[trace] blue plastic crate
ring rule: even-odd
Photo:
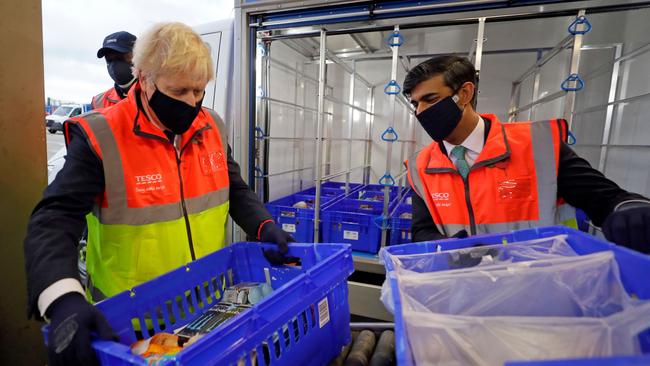
[[[612,250],[620,269],[621,279],[626,290],[632,295],[642,299],[650,299],[650,257],[592,236],[579,231],[561,226],[549,227],[517,231],[510,233],[472,236],[466,239],[451,239],[433,242],[424,242],[387,247],[382,254],[391,288],[395,314],[396,353],[398,365],[414,365],[405,330],[405,326],[401,311],[402,307],[397,281],[393,273],[394,269],[392,262],[387,258],[386,253],[394,255],[401,255],[431,253],[441,250],[451,250],[472,247],[478,245],[489,245],[530,240],[567,234],[567,242],[578,255],[585,255],[602,251]],[[527,365],[546,365],[550,366],[569,365],[597,366],[604,365],[621,365],[631,359],[646,361],[646,356],[638,357],[615,357],[602,359],[592,359],[520,362],[507,364],[520,366]],[[639,336],[642,349],[645,353],[650,354],[650,331],[645,331]],[[603,363],[603,360],[611,360],[611,363]],[[628,363],[633,365],[645,363],[638,361],[642,363]]]
[[[261,250],[275,245],[255,243],[237,243],[136,287],[96,304],[119,337],[119,342],[94,341],[93,345],[102,365],[147,365],[144,359],[131,353],[129,346],[137,340],[133,321],[146,325],[146,318],[153,326],[148,335],[180,328],[197,318],[218,301],[225,287],[242,282],[270,282],[275,291],[250,309],[229,320],[170,359],[157,364],[162,365],[276,365],[325,365],[340,353],[342,347],[350,341],[347,277],[354,271],[350,246],[343,244],[292,244],[289,248],[289,255],[302,258],[301,267],[271,266],[265,259]],[[48,325],[42,328],[47,339]]]
[[[289,233],[299,242],[314,242],[314,208],[315,196],[302,194],[292,194],[292,195],[267,203],[266,208],[283,230]],[[337,196],[321,196],[321,207],[325,207],[339,197]],[[292,206],[301,201],[308,203],[312,207],[304,208],[296,208]]]
[[[383,210],[383,202],[367,201],[345,198],[331,204],[323,210],[322,217],[322,222],[323,242],[332,243],[346,243],[351,244],[353,250],[374,253],[378,252],[381,243],[381,221]],[[394,202],[388,210],[392,209],[397,202]]]
[[[411,230],[412,218],[401,217],[404,213],[412,214],[412,205],[407,203],[403,199],[391,213],[390,222],[390,239],[389,244],[392,245],[406,244],[412,242],[412,235]]]
[[[365,185],[356,191],[356,195],[351,195],[360,200],[365,200],[383,202],[384,198],[384,185]],[[389,201],[391,202],[397,200],[401,198],[400,191],[403,193],[405,192],[397,186],[389,187]]]
[[[335,188],[321,187],[321,197],[337,198],[345,196],[345,189]],[[297,194],[311,195],[314,196],[316,195],[316,187],[312,187],[305,190],[298,192]]]

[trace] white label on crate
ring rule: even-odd
[[[319,328],[321,328],[327,324],[330,320],[328,301],[327,297],[326,297],[318,303],[319,321]]]
[[[359,238],[359,233],[356,231],[350,231],[344,230],[344,236],[343,234],[344,239],[353,240],[358,240]]]
[[[282,229],[286,232],[290,233],[294,233],[296,232],[296,228],[295,224],[284,224],[283,222],[282,227]]]

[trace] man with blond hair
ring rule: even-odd
[[[241,178],[239,166],[232,158],[223,121],[213,110],[201,107],[206,85],[214,76],[214,69],[207,46],[191,28],[179,23],[163,23],[153,27],[136,41],[133,58],[134,74],[138,79],[122,103],[72,119],[64,124],[69,153],[65,164],[32,214],[25,243],[26,268],[28,276],[29,314],[52,320],[48,346],[49,365],[90,365],[98,363],[90,344],[91,332],[103,339],[114,339],[115,335],[101,313],[90,304],[124,291],[221,248],[225,245],[226,224],[228,214],[248,234],[266,242],[276,242],[279,250],[265,253],[271,262],[280,262],[292,238],[275,224],[261,202]],[[87,265],[88,287],[83,290],[78,278],[76,241],[84,225],[84,217],[88,225]]]

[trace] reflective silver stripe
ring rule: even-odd
[[[557,174],[555,152],[555,148],[551,121],[537,121],[530,124],[537,186],[538,195],[537,199],[539,214],[539,220],[536,226],[546,226],[558,224],[557,205]]]
[[[466,231],[468,235],[470,235],[470,231],[471,229],[469,223],[468,225],[460,224],[436,224],[437,227],[439,232],[448,237],[451,237],[459,232],[459,231],[464,230]]]
[[[106,196],[109,204],[107,208],[95,207],[93,213],[102,224],[115,224],[142,225],[179,219],[184,216],[179,202],[134,208],[128,207],[125,178],[120,152],[111,130],[106,120],[102,114],[97,112],[92,112],[84,117],[93,133],[101,149],[105,180]],[[229,200],[229,187],[224,188],[196,197],[186,199],[187,210],[188,214],[194,214],[225,203]]]
[[[105,93],[106,92],[103,92],[99,94],[95,96],[95,97],[93,100],[93,109],[97,109],[103,107],[102,99],[103,100]]]
[[[425,194],[427,191],[422,181],[417,164],[418,157],[421,152],[421,150],[408,159],[408,173],[411,177],[413,188],[418,195],[423,199],[430,213],[436,211],[435,208],[429,207],[429,202]],[[434,222],[439,232],[444,235],[449,237],[464,229],[469,233],[470,229],[469,225],[457,224],[442,224]]]
[[[221,118],[217,113],[217,112],[209,108],[204,108],[204,110],[207,110],[215,124],[216,124],[219,131],[220,137],[222,142],[224,154],[227,155],[228,153],[228,138],[227,129],[225,124]]]
[[[229,199],[229,187],[225,187],[216,191],[210,192],[206,194],[196,197],[190,198],[186,198],[185,200],[188,214],[193,214],[205,211],[206,210],[226,203]]]
[[[93,133],[101,150],[105,181],[105,188],[107,200],[111,206],[107,209],[101,207],[98,218],[101,223],[115,223],[118,221],[125,221],[130,222],[129,218],[123,216],[128,208],[123,166],[118,146],[113,134],[107,121],[101,113],[97,112],[92,112],[84,117]],[[176,211],[180,213],[180,209],[177,204]]]
[[[562,204],[557,207],[558,216],[557,220],[559,224],[563,224],[568,222],[571,220],[577,220],[576,211],[576,209],[572,206],[566,203]]]
[[[415,191],[421,198],[425,199],[422,192],[425,192],[423,184],[417,168],[417,158],[420,152],[417,152],[411,157],[407,160],[408,174],[410,175],[412,183],[413,183],[413,187],[412,187]]]
[[[515,221],[513,222],[502,223],[488,224],[477,224],[477,233],[485,234],[492,233],[500,233],[509,232],[515,230],[534,228],[540,226],[537,221]]]
[[[112,99],[107,96],[106,95],[105,99],[114,104],[116,104],[121,100],[118,100]]]

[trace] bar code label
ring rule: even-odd
[[[284,224],[283,222],[282,227],[282,229],[286,232],[290,233],[294,233],[296,232],[296,228],[295,224]]]
[[[358,240],[359,236],[359,233],[356,231],[349,231],[345,230],[343,235],[344,239],[353,240]]]
[[[327,297],[326,297],[318,303],[319,319],[319,328],[321,328],[327,324],[330,320],[328,301]]]

